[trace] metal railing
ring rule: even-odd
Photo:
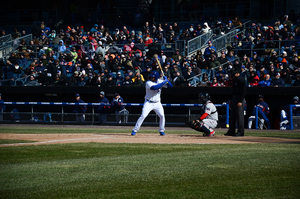
[[[4,43],[3,44],[0,48],[0,58],[3,58],[6,62],[7,57],[11,52],[16,50],[20,45],[21,41],[23,40],[27,43],[28,43],[33,39],[32,34],[31,34],[21,37],[15,39]]]
[[[213,31],[212,30],[208,31],[208,32],[198,36],[199,37],[196,37],[192,39],[187,42],[187,55],[188,55],[192,54],[200,49],[202,49],[207,43],[211,38],[213,35]]]
[[[12,35],[10,33],[9,35],[5,35],[1,37],[0,38],[0,48],[1,48],[3,44],[4,44],[12,39]]]
[[[227,65],[227,64],[236,60],[239,60],[239,57],[236,57],[236,58],[230,61],[228,61],[220,65],[215,67],[216,68],[206,69],[205,72],[201,72],[200,74],[196,75],[195,76],[190,78],[185,81],[189,82],[192,81],[195,77],[199,78],[200,82],[201,81],[201,77],[205,74],[210,75],[210,79],[213,79],[215,76],[215,69],[216,69],[220,66],[224,67],[222,66],[226,65]],[[194,87],[197,85],[192,85],[190,86]]]
[[[89,110],[85,113],[81,113],[87,116],[85,124],[95,124],[95,118],[100,114],[95,111],[98,106],[111,106],[111,104],[101,103],[79,103],[57,102],[0,102],[0,106],[1,105],[26,106],[28,111],[16,111],[8,113],[13,121],[14,120],[13,116],[18,114],[18,119],[20,123],[20,115],[27,116],[25,120],[21,119],[26,123],[31,122],[47,122],[66,123],[73,122],[76,115],[76,113],[72,113],[70,107],[79,106],[87,106]],[[168,123],[172,123],[178,125],[185,125],[185,121],[189,121],[200,115],[192,114],[192,107],[202,107],[202,104],[162,104],[162,106],[166,108],[169,107],[173,109],[177,107],[185,107],[188,109],[186,114],[166,114],[167,117],[172,117],[172,119],[167,119]],[[214,104],[218,108],[225,108],[225,118],[225,122],[224,126],[229,127],[229,104]],[[137,120],[140,114],[135,114],[129,113],[130,118],[129,122],[127,122],[124,117],[121,123],[135,123]],[[141,107],[145,104],[141,103],[123,103],[122,105],[127,108],[134,107]],[[155,124],[159,124],[159,118],[155,113],[149,116],[155,119],[150,121]],[[115,119],[116,114],[108,113],[108,115],[110,122],[116,124]],[[54,107],[49,111],[40,111],[45,107]],[[61,107],[60,112],[54,111],[60,109],[55,107]],[[2,112],[3,115],[7,112]],[[7,120],[7,117],[3,119]],[[68,106],[70,108],[67,110]],[[144,120],[147,122],[148,120]]]
[[[205,49],[208,45],[207,43],[210,39],[212,42],[214,47],[216,47],[218,53],[219,52],[225,50],[228,45],[230,45],[233,40],[234,36],[239,34],[242,32],[246,33],[245,32],[246,28],[251,21],[249,20],[237,27],[236,27],[229,32],[224,35],[216,35],[212,32],[215,30],[212,30],[204,34],[192,39],[187,42],[187,54],[188,56],[196,52],[196,51]]]

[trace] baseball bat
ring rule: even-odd
[[[164,77],[164,72],[163,71],[160,63],[157,57],[156,60],[160,68],[161,72],[163,75]]]

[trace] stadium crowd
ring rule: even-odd
[[[236,28],[241,28],[242,23],[237,16],[233,19],[210,21],[197,24],[191,24],[186,28],[181,28],[177,23],[151,24],[147,22],[138,29],[129,29],[126,25],[112,30],[101,24],[95,24],[91,29],[80,25],[58,30],[50,24],[40,23],[34,23],[32,29],[33,39],[29,43],[22,39],[16,51],[12,52],[6,61],[0,60],[0,73],[2,86],[12,86],[16,82],[24,86],[96,86],[100,87],[127,86],[143,86],[152,70],[160,71],[158,60],[162,66],[165,76],[177,86],[232,86],[231,72],[232,68],[240,70],[241,74],[245,79],[249,87],[262,86],[300,86],[300,56],[299,52],[300,42],[300,16],[290,11],[289,15],[282,15],[274,22],[264,25],[252,21],[250,26],[246,27],[244,32],[234,36],[234,40],[226,51],[219,52],[213,45],[212,41],[208,41],[208,46],[204,51],[198,50],[196,54],[189,57],[182,55],[179,49],[174,49],[175,40],[189,40],[209,31],[213,31],[216,37],[227,33]],[[24,31],[20,33],[16,30],[15,34],[20,36],[26,35]],[[171,54],[165,53],[170,47],[175,51]],[[6,31],[2,31],[2,37]],[[252,49],[257,49],[253,53]]]

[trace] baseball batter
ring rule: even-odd
[[[137,121],[135,126],[132,131],[131,135],[135,136],[137,132],[140,128],[144,120],[152,110],[158,115],[160,119],[159,130],[160,135],[163,136],[166,134],[164,132],[165,128],[165,118],[164,111],[163,107],[161,103],[161,91],[163,87],[166,88],[171,88],[173,87],[170,81],[168,81],[167,77],[163,77],[164,79],[165,80],[159,79],[160,74],[156,71],[152,71],[149,76],[149,80],[146,83],[146,92],[145,99],[141,115]]]
[[[192,128],[198,131],[203,132],[204,132],[203,136],[212,137],[215,133],[216,132],[212,129],[215,128],[217,126],[218,122],[218,113],[216,108],[214,104],[210,101],[210,97],[208,93],[203,92],[198,95],[199,102],[202,104],[201,115],[198,119],[189,122],[188,125]]]

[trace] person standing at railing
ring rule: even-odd
[[[207,61],[208,60],[211,54],[211,49],[215,49],[214,50],[216,53],[216,48],[213,46],[211,41],[208,41],[208,46],[205,50],[204,53],[204,57]]]
[[[99,105],[98,107],[97,105],[97,110],[98,114],[99,124],[105,124],[107,121],[107,115],[108,111],[110,108],[110,106],[108,105]],[[109,102],[107,98],[106,99],[104,91],[101,91],[99,97],[100,95],[100,100],[99,98],[98,103],[109,104]]]
[[[73,111],[75,114],[76,112],[76,121],[79,123],[81,123],[85,121],[85,116],[84,112],[85,113],[87,109],[86,105],[75,105]],[[80,94],[76,93],[78,94],[75,94],[75,103],[86,103],[80,98]]]
[[[11,60],[7,60],[6,63],[5,67],[3,67],[4,77],[5,81],[6,79],[5,85],[10,86],[12,86],[14,79],[13,75],[15,68],[15,66],[9,61]]]
[[[242,22],[240,21],[239,16],[235,16],[235,17],[232,21],[234,27],[239,28],[239,29],[243,27],[240,26],[242,26]]]
[[[203,34],[209,32],[211,29],[208,24],[207,22],[204,22],[201,34]]]
[[[3,121],[3,112],[5,111],[6,107],[6,105],[4,104],[0,104],[0,121]],[[3,103],[4,103],[4,100],[2,99],[2,95],[0,92],[0,102]]]
[[[3,80],[3,69],[5,66],[5,64],[2,58],[0,58],[0,87],[1,85],[1,80]]]
[[[114,108],[116,117],[116,120],[117,124],[121,124],[122,122],[122,117],[124,117],[123,120],[126,124],[128,120],[128,115],[129,113],[125,108],[123,104],[124,102],[123,98],[121,97],[119,93],[115,93],[114,97],[111,103],[111,107]]]

